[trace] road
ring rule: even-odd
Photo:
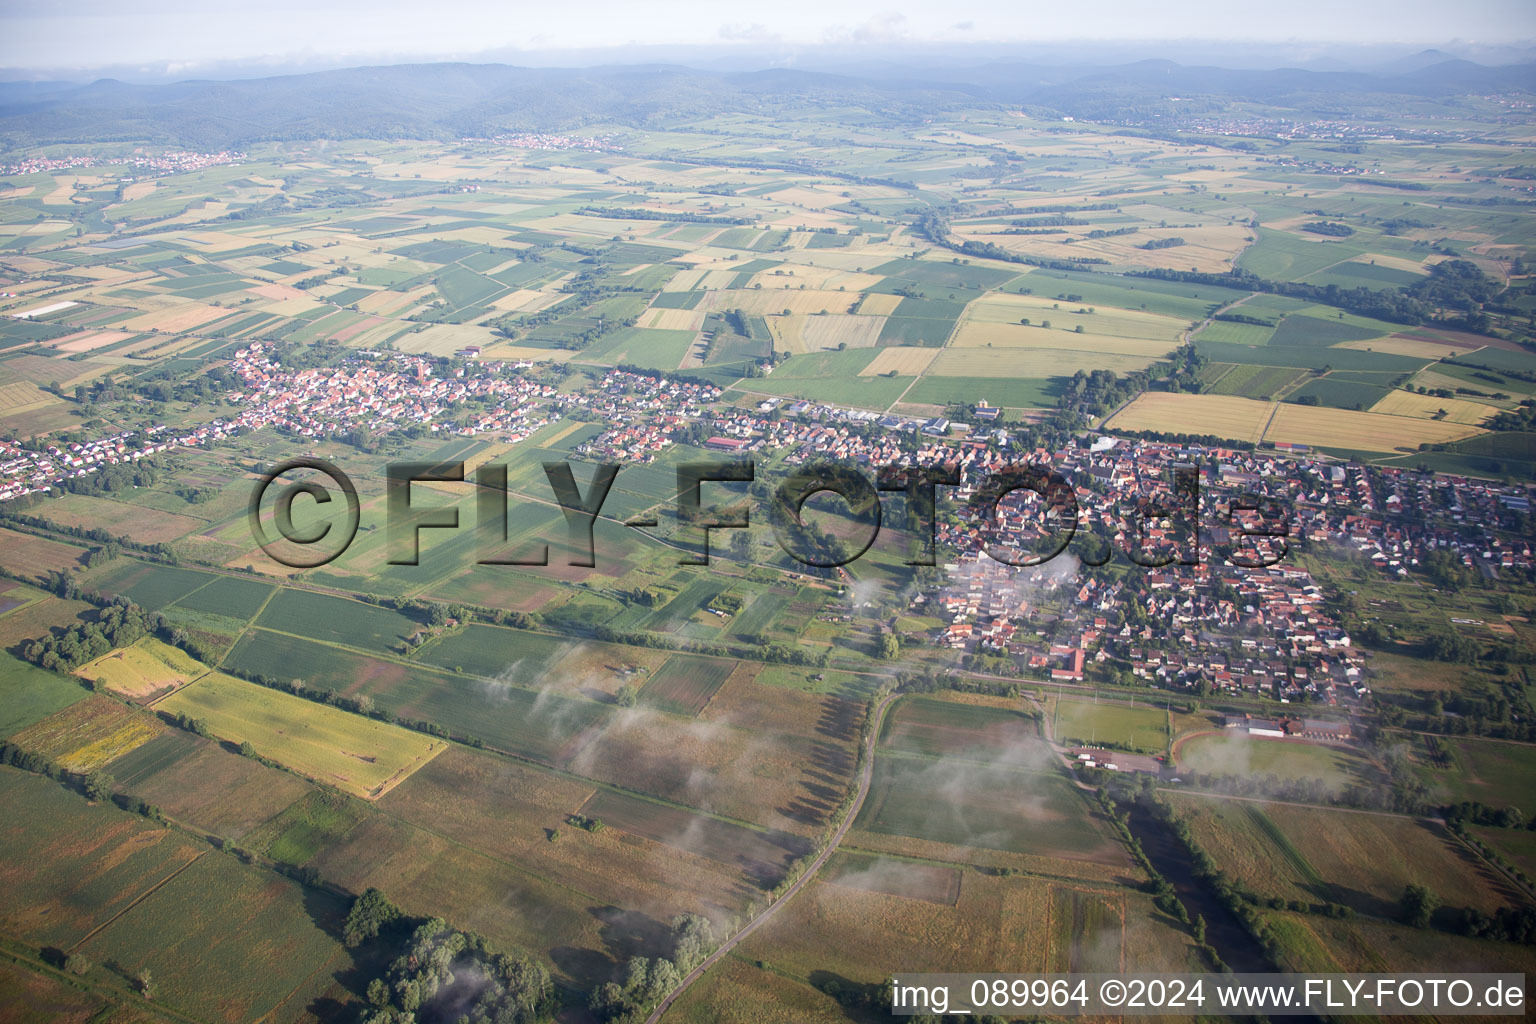
[[[873,715],[873,724],[866,741],[864,763],[855,798],[844,818],[824,848],[791,886],[780,897],[723,944],[680,982],[679,986],[664,999],[646,1019],[645,1024],[656,1024],[684,992],[712,966],[724,958],[744,939],[752,933],[789,901],[816,875],[840,844],[859,812],[871,786],[875,751],[884,715],[898,695],[890,694],[877,705]]]

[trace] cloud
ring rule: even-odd
[[[904,41],[908,38],[907,19],[902,13],[892,11],[873,16],[858,26],[839,26],[828,29],[824,34],[824,41],[830,44],[872,44]]]
[[[781,35],[758,23],[749,24],[724,24],[719,27],[718,35],[721,40],[736,42],[780,43],[784,41]]]
[[[955,23],[950,26],[952,30],[964,32],[972,32],[975,28],[975,22],[967,20]]]

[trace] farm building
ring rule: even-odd
[[[1280,722],[1268,719],[1250,718],[1247,723],[1248,735],[1281,738],[1286,735],[1284,728]]]
[[[1299,723],[1293,723],[1293,729],[1295,724],[1299,724],[1301,735],[1310,738],[1338,740],[1348,740],[1351,736],[1351,728],[1349,722],[1334,720],[1304,719]]]

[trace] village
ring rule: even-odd
[[[226,397],[240,411],[180,433],[165,428],[36,450],[9,443],[0,462],[0,500],[57,487],[102,468],[270,427],[304,438],[338,438],[397,430],[521,442],[545,424],[572,417],[606,425],[576,450],[594,462],[648,463],[689,437],[708,450],[734,455],[773,454],[790,466],[822,461],[858,467],[954,465],[962,483],[941,490],[936,542],[945,554],[941,581],[913,596],[914,607],[945,624],[923,640],[957,651],[975,667],[1075,684],[1116,671],[1120,682],[1199,694],[1261,695],[1283,701],[1349,707],[1369,693],[1365,658],[1326,607],[1324,591],[1303,567],[1285,562],[1286,543],[1333,546],[1400,578],[1436,551],[1485,576],[1532,569],[1531,487],[1316,458],[1301,450],[1282,452],[1154,442],[1091,434],[1057,451],[1024,450],[985,419],[959,439],[936,437],[938,422],[799,402],[763,402],[752,408],[720,405],[721,389],[708,384],[622,370],[607,371],[593,386],[569,393],[523,375],[529,364],[361,352],[335,368],[285,369],[266,346],[254,342],[228,364],[241,384]],[[1026,556],[1055,528],[1039,498],[1009,496],[987,522],[974,498],[983,480],[1025,462],[1048,466],[1072,484],[1079,538],[1059,557],[1031,566]],[[1142,516],[1138,502],[1175,502],[1167,478],[1174,467],[1191,467],[1199,474],[1199,526]],[[1286,537],[1246,537],[1240,546],[1220,516],[1236,495],[1259,499],[1284,526]],[[1146,570],[1117,577],[1084,570],[1077,553],[1096,553],[1107,542],[1115,552],[1141,551]]]

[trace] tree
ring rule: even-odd
[[[151,1001],[154,997],[154,983],[150,970],[146,968],[138,972],[135,978],[135,984],[141,996]]]
[[[357,946],[363,942],[377,937],[381,929],[400,918],[401,913],[379,889],[370,887],[362,894],[355,898],[344,925],[343,936],[347,946]]]
[[[636,706],[638,698],[638,688],[632,683],[626,683],[616,692],[615,699],[619,706],[627,708]]]
[[[1417,928],[1428,928],[1435,911],[1440,905],[1440,898],[1423,886],[1412,884],[1405,887],[1400,903],[1403,918],[1406,923]]]
[[[705,959],[714,941],[711,927],[707,919],[695,913],[685,913],[673,919],[672,924],[674,943],[674,953],[672,959],[679,971],[684,974],[689,973]]]
[[[893,660],[900,655],[900,640],[894,633],[884,633],[879,640],[879,657],[885,660]]]
[[[67,956],[64,963],[64,967],[68,972],[77,976],[82,976],[89,972],[91,965],[90,961],[81,954],[75,953]]]
[[[115,784],[111,776],[101,771],[93,771],[82,780],[82,788],[85,794],[90,800],[99,802],[110,798]]]

